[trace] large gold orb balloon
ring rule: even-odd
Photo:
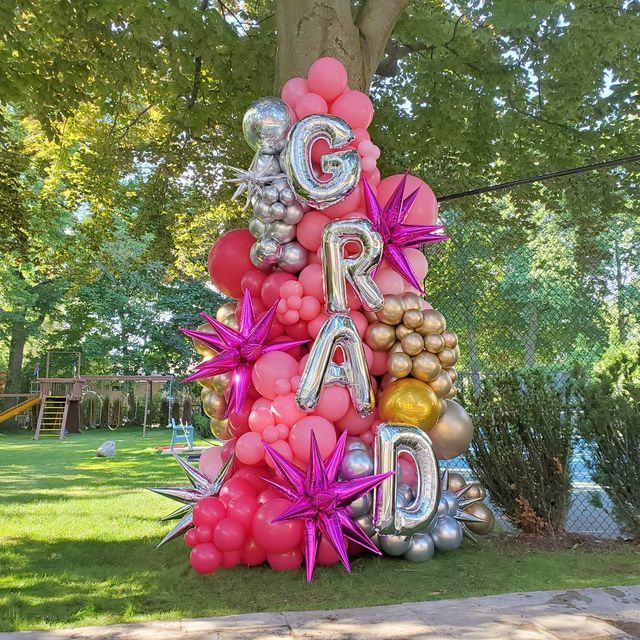
[[[236,307],[236,303],[225,303],[219,307],[216,313],[216,319],[222,323],[230,314],[235,313]]]
[[[436,354],[440,353],[444,348],[444,340],[439,333],[431,333],[424,336],[425,349],[430,352]]]
[[[447,460],[454,458],[466,451],[473,437],[473,425],[470,417],[462,406],[450,400],[446,400],[446,411],[442,417],[429,433],[436,455],[438,459]]]
[[[434,309],[428,309],[423,311],[423,322],[420,331],[423,336],[430,333],[436,333],[440,334],[446,330],[446,320],[442,314]]]
[[[208,417],[220,420],[225,417],[226,403],[223,396],[214,391],[208,390],[207,394],[202,393],[201,398],[202,396],[203,410]]]
[[[467,484],[464,478],[460,473],[454,472],[449,472],[448,477],[448,485],[446,488],[451,491],[457,491],[463,487]],[[465,494],[465,498],[466,498],[468,494]]]
[[[424,347],[424,342],[422,337],[418,333],[412,332],[402,338],[401,343],[404,352],[410,356],[415,356],[422,352]]]
[[[423,351],[412,358],[413,363],[412,372],[412,376],[424,382],[429,382],[436,379],[442,370],[442,367],[437,357],[433,354]]]
[[[403,303],[405,310],[417,310],[421,312],[422,308],[422,298],[416,293],[409,292],[404,294],[403,295]]]
[[[448,330],[441,333],[445,341],[445,347],[453,349],[458,345],[458,336],[452,331]]]
[[[448,374],[445,370],[442,370],[435,379],[429,382],[429,385],[439,398],[443,398],[451,391],[453,384],[452,386],[451,380]]]
[[[393,326],[380,322],[374,322],[368,326],[365,335],[365,341],[368,346],[375,351],[385,351],[391,348],[394,344],[396,340],[396,334]]]
[[[384,305],[382,309],[377,312],[377,318],[384,323],[391,325],[398,325],[401,321],[405,310],[402,298],[397,295],[386,295],[384,301]]]
[[[381,420],[387,422],[409,424],[417,427],[425,431],[432,429],[437,422],[439,411],[439,404],[437,396],[426,384],[416,379],[408,378],[394,381],[380,395],[379,410]]]
[[[451,367],[457,363],[457,357],[455,352],[452,348],[444,347],[437,355],[443,367],[447,368]]]
[[[495,525],[495,516],[489,507],[485,503],[479,502],[470,505],[464,509],[465,512],[482,519],[482,522],[471,522],[465,521],[465,524],[471,532],[480,535],[487,535],[492,531]]]
[[[387,364],[387,370],[390,375],[396,378],[403,378],[409,375],[412,369],[412,362],[410,357],[406,353],[398,352],[397,353],[393,353],[388,357]]]

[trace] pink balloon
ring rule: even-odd
[[[264,448],[262,444],[262,438],[260,433],[252,432],[241,435],[236,444],[236,455],[238,459],[245,464],[250,465],[254,465],[264,459]]]
[[[387,369],[387,363],[388,355],[386,351],[373,351],[373,363],[369,369],[371,374],[376,376],[380,376],[385,374]]]
[[[295,109],[295,105],[298,99],[310,91],[307,80],[301,77],[295,77],[288,80],[283,86],[281,92],[281,97],[283,101],[287,103],[292,110]]]
[[[272,399],[276,397],[276,392],[274,388],[274,383],[280,378],[285,378],[289,379],[297,374],[297,362],[292,356],[287,353],[279,351],[274,351],[262,355],[255,363],[252,370],[252,381],[254,386],[259,393],[265,397]]]
[[[362,307],[362,304],[358,296],[353,289],[349,283],[346,284],[347,300],[347,305],[352,311],[356,311]]]
[[[416,276],[417,280],[421,283],[425,278],[428,271],[428,265],[426,256],[416,248],[405,248],[403,251]]]
[[[242,478],[248,481],[254,488],[256,492],[261,492],[269,486],[261,477],[271,477],[271,472],[264,466],[260,467],[244,467],[235,472],[233,478]]]
[[[265,428],[265,427],[270,426],[275,424],[274,417],[270,410],[270,402],[269,404],[269,408],[265,407],[257,407],[253,409],[249,417],[249,425],[252,431],[261,434]],[[248,433],[243,435],[249,435]]]
[[[197,573],[204,574],[210,574],[216,571],[220,566],[222,559],[222,553],[210,542],[199,544],[192,549],[190,555],[190,563],[192,567]]]
[[[273,487],[269,487],[264,490],[259,494],[257,498],[259,505],[263,505],[275,499],[282,497],[282,494]]]
[[[399,457],[399,477],[398,481],[406,484],[415,485],[417,482],[417,470],[414,459],[411,455],[401,453]]]
[[[344,417],[336,421],[335,426],[342,431],[346,430],[351,435],[359,435],[369,430],[372,424],[376,419],[376,411],[369,416],[363,418],[357,414],[353,406],[350,406]]]
[[[361,128],[354,129],[355,139],[353,143],[358,147],[361,142],[366,141],[370,141],[371,139],[370,135],[365,128]]]
[[[224,294],[233,298],[242,297],[241,280],[246,272],[255,269],[249,257],[249,252],[255,240],[247,229],[235,229],[220,236],[212,246],[208,256],[208,270],[212,283]]]
[[[382,266],[378,271],[374,279],[380,290],[384,295],[395,294],[402,294],[404,290],[404,286],[405,282],[402,276],[398,273],[390,268]]]
[[[291,429],[289,436],[289,443],[295,456],[302,461],[306,463],[309,461],[311,437],[311,431],[314,432],[322,458],[326,458],[332,451],[336,443],[336,435],[334,425],[324,418],[319,416],[308,416],[299,420]]]
[[[371,174],[375,171],[376,167],[376,159],[370,156],[365,156],[367,157],[362,158],[361,164],[362,172],[366,174]]]
[[[296,548],[284,553],[277,554],[271,553],[267,553],[267,561],[272,569],[278,571],[285,571],[298,569],[301,566],[303,557],[301,550]]]
[[[324,215],[332,219],[336,219],[340,218],[346,214],[358,210],[360,204],[362,193],[360,183],[358,183],[352,192],[345,198],[336,204],[323,210]]]
[[[193,519],[194,525],[199,526],[208,525],[213,527],[220,520],[226,516],[226,512],[224,504],[219,498],[211,496],[199,500],[194,507],[193,512]]]
[[[345,387],[336,385],[326,386],[322,389],[319,402],[313,414],[324,418],[330,422],[334,422],[345,415],[351,404],[350,396],[348,391]]]
[[[405,224],[420,225],[430,225],[435,224],[438,214],[438,205],[436,197],[431,188],[423,181],[415,176],[408,175],[404,193],[405,198],[414,191],[419,188],[418,194],[409,212],[404,221]],[[393,192],[404,176],[404,174],[401,174],[388,177],[381,181],[378,187],[377,199],[383,206],[390,198]]]
[[[315,339],[320,331],[321,328],[325,322],[328,318],[328,314],[324,311],[321,311],[316,318],[308,323],[308,328],[310,336]]]
[[[223,464],[222,459],[222,448],[218,446],[213,446],[206,449],[201,455],[199,461],[199,470],[211,479],[215,478],[222,467]]]
[[[246,272],[242,277],[240,286],[243,292],[248,289],[251,294],[254,305],[260,298],[260,296],[262,285],[267,276],[264,272],[257,269],[253,269]]]
[[[354,322],[356,326],[358,332],[361,338],[364,338],[365,333],[368,327],[368,322],[365,316],[361,312],[357,311],[350,311],[349,315]]]
[[[318,547],[316,562],[317,565],[324,566],[332,565],[341,561],[339,556],[327,538],[323,536]]]
[[[325,226],[331,220],[325,215],[318,211],[313,210],[306,213],[296,228],[297,239],[302,246],[311,251],[316,251],[320,247],[322,234]]]
[[[308,340],[310,336],[308,329],[307,323],[301,320],[291,325],[288,325],[286,329],[286,333],[288,337],[297,340]],[[299,357],[300,347],[297,347],[288,351],[296,359]]]
[[[247,538],[244,543],[242,549],[242,563],[248,566],[258,566],[262,564],[266,561],[266,552],[260,547],[257,544],[253,538]]]
[[[261,295],[261,299],[266,308],[270,308],[276,301],[280,299],[280,289],[283,283],[290,280],[295,280],[295,276],[291,274],[283,272],[276,272],[267,276],[262,284]]]
[[[280,438],[279,429],[274,425],[272,426],[268,426],[263,430],[262,434],[262,438],[266,443],[272,444]]]
[[[233,551],[241,548],[245,538],[245,529],[242,523],[231,518],[227,517],[218,522],[213,531],[213,541],[216,547],[221,551]]]
[[[374,362],[374,358],[373,351],[368,345],[364,344],[363,347],[368,368],[371,369],[371,366],[372,368]]]
[[[331,106],[331,114],[335,115],[345,120],[354,129],[361,128],[366,129],[370,124],[373,118],[373,105],[369,97],[362,92],[355,90],[348,90],[336,99]]]
[[[326,101],[319,95],[315,93],[308,93],[299,97],[295,105],[295,112],[298,118],[302,118],[314,114],[324,114],[328,113],[328,106]]]
[[[304,295],[309,295],[314,297],[319,301],[324,301],[323,282],[323,276],[322,267],[319,265],[309,265],[301,271],[298,278],[303,287]]]
[[[228,505],[230,501],[239,496],[247,496],[254,497],[257,495],[257,491],[249,481],[244,478],[238,477],[233,477],[225,483],[219,493],[220,499],[226,505]]]
[[[360,435],[362,439],[366,444],[370,445],[372,444],[375,438],[374,434],[370,431],[367,431]]]
[[[302,305],[300,309],[300,315],[301,319],[307,322],[316,318],[321,311],[321,305],[319,301],[313,296],[303,296],[302,301]]]
[[[242,558],[242,549],[236,549],[238,550],[223,552],[222,557],[221,566],[224,568],[231,568],[237,565],[241,562]]]
[[[197,543],[210,542],[212,541],[214,527],[206,524],[205,525],[197,526],[195,529],[195,538]]]
[[[298,547],[302,539],[303,529],[303,524],[301,520],[290,520],[276,523],[272,521],[292,505],[290,501],[281,498],[277,498],[261,506],[256,513],[253,520],[253,536],[257,544],[268,553],[284,553]]]
[[[283,440],[278,440],[271,445],[272,448],[285,458],[290,461],[293,459],[293,453],[289,444]],[[268,466],[275,469],[275,464],[270,454],[267,452],[265,455],[265,460]]]
[[[380,172],[377,167],[373,172],[367,179],[370,187],[375,190],[379,185],[381,181],[381,176]]]
[[[316,60],[309,69],[307,76],[307,80],[309,89],[323,97],[327,102],[331,102],[344,92],[347,87],[348,78],[346,69],[342,63],[336,59],[331,57],[323,57]]]
[[[191,548],[194,548],[200,542],[196,534],[196,529],[197,528],[193,527],[185,532],[184,538],[185,544]]]
[[[272,403],[272,411],[275,418],[279,424],[281,423],[289,427],[293,426],[297,421],[306,416],[306,413],[301,409],[298,406],[295,399],[295,394],[291,393],[284,396],[277,396]]]

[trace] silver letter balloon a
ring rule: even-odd
[[[437,519],[440,494],[440,476],[438,462],[428,435],[416,427],[406,425],[382,423],[377,428],[375,444],[375,473],[382,473],[394,470],[394,474],[388,478],[375,490],[374,501],[374,525],[379,534],[409,536],[427,530]],[[418,482],[415,499],[404,508],[396,504],[396,491],[399,484],[398,473],[399,468],[398,457],[403,452],[410,454],[414,459],[417,469]]]
[[[361,167],[358,152],[354,149],[339,151],[324,155],[321,160],[321,170],[332,175],[331,179],[322,182],[314,172],[311,157],[311,149],[313,144],[320,139],[326,140],[331,149],[337,149],[344,146],[353,140],[355,135],[350,126],[342,119],[331,115],[310,115],[303,118],[293,125],[289,134],[289,140],[284,157],[285,169],[292,187],[300,200],[313,208],[322,209],[333,205],[344,199],[356,186],[360,178]]]

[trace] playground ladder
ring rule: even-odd
[[[39,439],[39,435],[58,435],[60,439],[64,439],[66,421],[69,408],[69,396],[65,396],[47,395],[41,405],[36,428],[34,439]]]

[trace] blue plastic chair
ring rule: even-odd
[[[172,452],[175,445],[179,443],[186,442],[189,450],[193,450],[194,428],[192,425],[178,424],[176,424],[175,419],[171,418],[172,435],[170,448]]]

